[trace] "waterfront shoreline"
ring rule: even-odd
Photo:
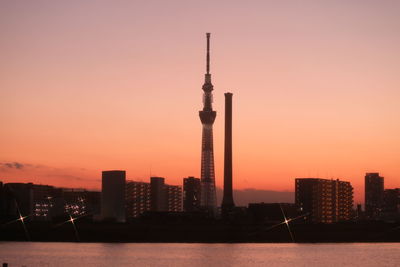
[[[310,224],[294,224],[289,226],[293,236],[292,240],[286,224],[277,225],[269,224],[233,224],[217,222],[210,222],[206,224],[192,223],[170,223],[158,224],[147,222],[121,224],[76,222],[76,233],[71,223],[57,224],[32,222],[25,224],[29,237],[25,233],[21,224],[8,225],[0,227],[0,241],[27,241],[50,242],[83,242],[94,243],[98,242],[111,243],[294,243],[359,243],[382,242],[400,242],[400,223],[369,222],[365,223]]]

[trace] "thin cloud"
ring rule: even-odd
[[[2,168],[14,169],[21,170],[27,167],[28,167],[32,166],[29,164],[25,164],[18,162],[1,162],[0,165]]]
[[[102,180],[98,179],[83,178],[78,176],[77,176],[65,174],[47,174],[46,177],[53,178],[59,178],[71,180],[80,181],[94,181],[98,182]]]

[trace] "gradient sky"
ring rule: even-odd
[[[137,1],[3,1],[0,5],[0,180],[7,182],[32,182],[59,186],[100,188],[101,169],[125,169],[129,179],[147,181],[150,174],[166,177],[168,184],[181,184],[183,177],[200,175],[201,125],[197,112],[202,108],[202,90],[205,68],[205,32],[211,32],[211,70],[214,87],[214,108],[217,112],[214,133],[217,187],[223,184],[223,128],[224,92],[233,91],[234,185],[236,189],[254,188],[266,190],[294,191],[294,177],[338,178],[351,182],[355,189],[355,202],[362,202],[365,172],[380,172],[385,178],[385,188],[400,187],[400,1]]]

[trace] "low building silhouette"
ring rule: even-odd
[[[3,182],[0,181],[0,220],[5,217],[5,196]]]
[[[285,216],[287,219],[291,218],[295,218],[301,215],[301,214],[294,203],[249,203],[247,212],[249,217],[255,222],[261,223],[278,223],[284,221]]]
[[[93,192],[82,189],[71,189],[59,188],[47,185],[39,185],[31,183],[8,183],[3,186],[3,206],[4,208],[3,217],[15,218],[20,216],[28,216],[26,219],[36,221],[50,221],[57,217],[62,217],[68,215],[76,217],[81,216],[90,216],[100,212],[100,192]]]
[[[5,210],[6,216],[11,217],[28,216],[32,220],[50,220],[52,212],[54,213],[53,205],[49,201],[50,198],[59,197],[61,196],[61,190],[52,186],[46,185],[39,185],[31,183],[8,183],[4,185],[5,203]]]

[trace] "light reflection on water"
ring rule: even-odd
[[[115,244],[109,243],[50,243],[28,242],[0,242],[0,264],[7,262],[9,267],[18,266],[35,267],[52,266],[72,266],[76,267],[93,266],[214,266],[220,267],[225,266],[400,266],[400,243],[370,243],[336,244],[181,244],[161,243],[157,244],[143,243],[136,244],[128,243]]]

